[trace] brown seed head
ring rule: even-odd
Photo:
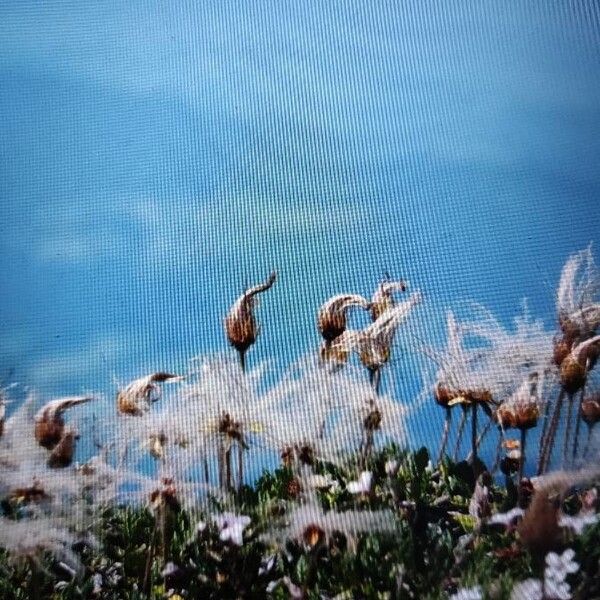
[[[133,416],[141,416],[149,410],[152,402],[158,399],[160,390],[156,383],[181,381],[182,376],[164,372],[156,372],[149,375],[137,379],[133,381],[126,387],[118,392],[117,397],[117,409],[122,414]]]
[[[51,449],[58,444],[61,440],[65,431],[65,424],[62,415],[67,409],[92,400],[92,397],[71,397],[54,400],[48,403],[38,411],[34,418],[34,431],[36,441],[44,448]]]
[[[238,298],[231,308],[224,322],[226,335],[230,343],[239,352],[243,353],[255,342],[259,332],[259,328],[254,315],[255,301],[255,296],[270,289],[276,280],[276,272],[272,272],[268,279],[263,283],[252,288],[247,291]]]
[[[52,450],[48,459],[47,464],[49,468],[64,468],[70,466],[72,463],[75,450],[76,440],[78,439],[78,435],[74,429],[65,429],[65,430],[59,442]]]
[[[558,337],[554,339],[553,346],[553,361],[556,366],[560,367],[565,358],[568,356],[572,348],[572,342],[564,337]]]
[[[322,543],[325,539],[325,532],[322,528],[315,524],[309,524],[303,532],[302,537],[306,545],[312,549],[316,547]]]
[[[447,387],[442,384],[437,383],[434,389],[434,397],[437,403],[444,408],[448,408],[450,403],[454,396],[453,392]]]
[[[600,421],[600,394],[595,394],[595,395],[585,398],[581,405],[581,415],[583,420],[591,427]]]
[[[320,307],[318,318],[318,327],[321,334],[327,342],[332,342],[344,332],[347,326],[347,310],[353,306],[359,306],[366,310],[370,308],[370,303],[363,296],[348,294],[342,294],[333,297]]]
[[[160,434],[154,434],[150,436],[149,441],[149,450],[151,455],[158,460],[163,459],[164,455],[165,445],[167,441],[167,438],[165,434],[161,432]]]
[[[33,485],[26,487],[19,487],[11,490],[8,495],[8,500],[14,502],[21,504],[38,503],[51,499],[51,496],[46,492],[38,481],[34,480]]]
[[[323,341],[323,342],[320,348],[320,356],[323,361],[332,363],[336,365],[340,365],[346,364],[349,357],[350,351],[342,344],[336,343],[340,338],[331,342]]]
[[[372,320],[376,321],[385,311],[394,306],[394,302],[393,293],[397,291],[404,292],[407,288],[406,283],[401,280],[399,281],[383,281],[378,287],[371,299],[371,312]]]
[[[565,390],[570,394],[574,394],[582,388],[586,379],[586,368],[570,353],[563,361],[560,368],[560,380]]]
[[[149,496],[150,506],[154,511],[167,507],[174,512],[178,512],[180,510],[181,506],[177,497],[176,489],[174,482],[171,478],[163,478],[160,487],[152,491]]]
[[[536,426],[539,418],[540,412],[538,403],[533,401],[527,402],[517,402],[513,403],[509,402],[501,405],[496,412],[496,419],[499,425],[506,429],[512,428],[522,430],[530,429]]]

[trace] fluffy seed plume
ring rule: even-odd
[[[86,396],[81,396],[77,397],[68,397],[55,400],[48,403],[38,411],[34,418],[35,426],[35,439],[42,447],[52,450],[61,440],[65,432],[65,423],[62,415],[64,411],[75,406],[88,402],[94,398]]]
[[[242,355],[255,342],[259,332],[259,328],[254,315],[255,304],[257,295],[270,289],[276,281],[276,273],[274,270],[265,282],[257,285],[244,292],[234,303],[225,319],[225,329],[227,337],[231,345]]]
[[[347,324],[347,310],[353,306],[359,306],[367,311],[371,306],[368,300],[359,295],[353,294],[341,294],[331,298],[321,306],[318,315],[318,326],[319,330],[326,342],[331,342],[341,335],[345,331]]]
[[[117,393],[117,408],[120,413],[135,416],[141,416],[150,409],[151,403],[160,398],[160,390],[157,383],[170,382],[175,382],[183,380],[182,376],[164,372],[156,372],[133,381],[125,388]]]
[[[375,321],[386,311],[395,305],[393,294],[395,292],[404,292],[407,288],[406,282],[402,280],[396,281],[391,281],[387,279],[381,282],[371,299],[371,310],[372,320]]]

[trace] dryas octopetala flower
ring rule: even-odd
[[[63,438],[65,431],[65,424],[63,416],[64,411],[70,408],[92,400],[92,398],[87,396],[78,396],[76,397],[67,397],[51,401],[41,408],[34,417],[34,428],[36,441],[43,447],[50,450],[56,446]]]
[[[225,329],[227,337],[230,343],[239,353],[244,354],[249,347],[255,342],[259,332],[259,328],[254,315],[255,304],[257,295],[270,289],[276,280],[276,273],[274,270],[265,282],[257,285],[244,292],[234,303],[225,319]]]
[[[164,372],[156,372],[149,375],[137,379],[133,381],[126,387],[118,392],[117,397],[117,408],[120,413],[133,416],[140,416],[150,410],[151,404],[160,398],[160,390],[157,383],[168,382],[175,382],[183,380],[182,376]]]
[[[402,280],[394,281],[387,279],[380,283],[377,289],[374,293],[371,299],[371,312],[372,320],[375,321],[387,310],[391,308],[395,305],[393,294],[395,292],[404,292],[407,288],[406,282]]]
[[[565,390],[570,394],[574,394],[582,388],[586,380],[589,364],[593,360],[597,357],[597,353],[600,346],[600,335],[597,335],[575,345],[567,356],[562,362],[560,369],[560,380]]]
[[[231,513],[224,513],[214,518],[214,521],[220,531],[219,536],[222,542],[229,542],[237,546],[243,546],[243,530],[250,525],[251,521],[250,517],[243,515],[238,515]]]
[[[347,310],[353,306],[359,306],[366,310],[371,306],[368,300],[359,295],[353,294],[341,294],[333,297],[323,304],[319,310],[318,317],[318,327],[321,334],[328,344],[337,338],[346,330],[347,324]]]
[[[359,480],[348,482],[347,487],[348,492],[352,494],[369,494],[371,491],[373,480],[373,476],[372,472],[368,471],[362,471],[358,479]]]

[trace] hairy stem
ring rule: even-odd
[[[446,413],[444,421],[443,434],[437,462],[440,464],[444,456],[446,446],[448,440],[451,423],[451,409],[448,407],[445,408]]]
[[[462,437],[466,422],[467,416],[467,412],[463,405],[461,407],[462,411],[461,422],[460,420],[453,456],[453,461],[456,462],[460,448]]]
[[[477,461],[477,404],[473,402],[472,409],[472,423],[471,436],[472,454],[471,461],[474,465]]]
[[[545,472],[549,464],[551,457],[555,438],[559,423],[561,410],[566,392],[564,388],[561,388],[561,391],[558,397],[554,410],[543,449],[542,450],[542,456],[538,470],[538,475]]]

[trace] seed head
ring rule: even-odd
[[[393,294],[395,292],[402,292],[406,291],[407,287],[406,283],[402,280],[397,281],[383,280],[374,293],[371,299],[371,312],[372,320],[375,321],[387,310],[391,308],[395,305]]]
[[[117,408],[120,413],[133,416],[140,416],[150,410],[151,403],[159,399],[160,395],[160,390],[156,383],[181,381],[183,377],[177,375],[164,372],[156,372],[144,377],[134,380],[125,388],[117,393]]]
[[[259,332],[259,327],[254,316],[255,298],[258,294],[266,291],[272,287],[276,279],[276,273],[274,270],[266,281],[251,288],[239,297],[233,305],[225,319],[224,325],[227,337],[230,343],[238,352],[243,353],[255,342]]]
[[[342,294],[330,298],[326,303],[321,306],[318,316],[318,328],[326,342],[332,342],[344,332],[347,326],[347,310],[353,306],[359,306],[366,310],[371,306],[368,300],[359,295],[347,294]]]
[[[581,405],[581,412],[582,418],[588,425],[592,426],[600,421],[600,392],[590,397],[584,399]]]
[[[75,450],[76,441],[79,437],[73,428],[66,428],[60,440],[52,450],[47,462],[49,468],[64,468],[70,466],[72,463]]]
[[[80,396],[82,397],[70,397],[58,399],[50,402],[40,409],[34,418],[34,428],[36,441],[43,447],[51,450],[61,441],[65,433],[65,424],[62,415],[65,410],[78,405],[92,400],[91,397]]]

